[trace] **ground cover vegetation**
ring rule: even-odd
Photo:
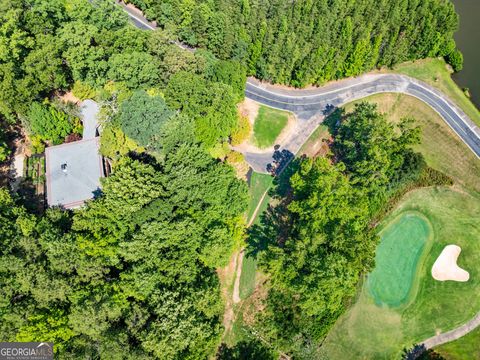
[[[30,213],[16,196],[0,189],[0,334],[7,341],[53,341],[58,358],[202,359],[214,355],[221,341],[223,306],[216,269],[225,266],[244,236],[248,194],[246,183],[238,179],[232,167],[210,155],[210,150],[218,143],[225,144],[238,123],[236,104],[243,96],[246,69],[237,62],[218,59],[207,51],[187,52],[176,47],[163,32],[144,32],[131,27],[125,14],[110,1],[64,0],[7,0],[0,4],[0,113],[5,123],[21,120],[41,152],[41,143],[56,144],[72,133],[81,132],[77,118],[66,105],[55,102],[53,94],[71,90],[82,99],[93,97],[101,104],[101,151],[112,165],[112,174],[102,181],[102,192],[84,208],[72,211],[49,208],[43,216]],[[223,348],[226,353],[234,353],[237,349]],[[227,159],[237,159],[228,152]]]
[[[444,56],[457,69],[461,69],[462,59],[455,46],[452,36],[458,25],[458,18],[451,2],[442,0],[419,1],[415,0],[395,1],[382,1],[366,0],[351,2],[340,0],[305,1],[287,2],[280,0],[271,1],[267,4],[257,0],[232,0],[188,2],[173,0],[164,1],[152,0],[128,0],[143,10],[150,19],[156,20],[161,27],[173,33],[182,41],[192,46],[206,48],[222,59],[237,59],[247,66],[248,74],[273,82],[302,86],[309,84],[319,84],[334,79],[356,75],[382,65],[390,66],[404,61],[435,56]]]
[[[259,108],[257,117],[256,117],[253,129],[253,142],[260,148],[266,148],[275,145],[275,142],[278,137],[287,124],[289,116],[287,112],[271,108],[261,105]]]
[[[268,294],[264,302],[264,309],[250,325],[253,332],[283,351],[301,357],[315,357],[319,345],[340,315],[346,310],[347,302],[354,296],[360,275],[372,270],[378,237],[373,225],[392,201],[412,187],[452,183],[449,178],[427,166],[421,154],[414,152],[411,147],[420,142],[420,129],[414,126],[411,119],[405,118],[397,124],[390,123],[372,104],[361,103],[348,113],[337,112],[331,116],[329,123],[333,137],[330,157],[298,158],[282,174],[276,182],[276,188],[272,195],[278,205],[269,207],[259,224],[253,226],[249,233],[249,254],[257,257],[260,270],[268,275]]]

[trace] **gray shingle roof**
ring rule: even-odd
[[[46,161],[47,200],[49,206],[61,205],[66,208],[73,208],[81,206],[85,201],[94,197],[94,193],[100,189],[100,179],[103,175],[102,157],[99,154],[99,138],[94,138],[46,148],[45,154]]]

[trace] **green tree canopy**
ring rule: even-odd
[[[144,91],[138,90],[133,93],[130,99],[124,101],[121,105],[118,117],[118,121],[125,134],[142,146],[152,148],[159,147],[158,143],[163,125],[174,115],[173,111],[169,109],[164,100],[159,96],[151,96]]]

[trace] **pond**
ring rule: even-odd
[[[464,69],[452,76],[455,81],[461,88],[469,88],[471,99],[478,108],[480,108],[480,24],[479,20],[480,12],[480,0],[452,0],[455,6],[456,11],[460,17],[460,27],[454,36],[457,46],[464,56]]]

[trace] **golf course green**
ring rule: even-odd
[[[380,232],[381,241],[376,252],[376,266],[373,272],[368,276],[367,286],[377,305],[386,305],[390,307],[397,307],[408,303],[412,296],[416,291],[416,275],[420,264],[428,247],[432,233],[431,226],[426,218],[419,213],[413,212],[404,212],[400,214]]]

